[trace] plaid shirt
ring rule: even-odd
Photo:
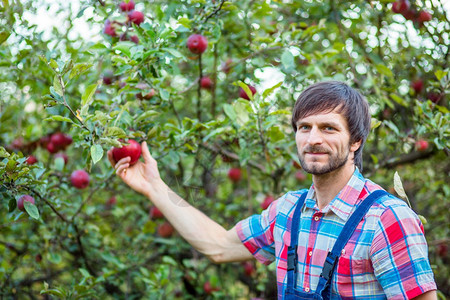
[[[409,299],[436,288],[432,271],[428,259],[428,249],[420,219],[403,201],[392,196],[377,199],[360,223],[342,252],[332,279],[332,299],[351,299],[357,297],[361,299]],[[238,223],[236,229],[239,237],[248,250],[263,264],[269,264],[275,260],[278,292],[278,299],[283,299],[284,291],[286,287],[287,249],[291,239],[291,222],[296,202],[302,193],[307,192],[307,197],[302,211],[299,231],[298,260],[298,269],[296,289],[302,289],[307,292],[315,291],[327,253],[331,250],[342,228],[356,206],[372,192],[382,188],[367,179],[366,180],[357,169],[347,184],[326,208],[319,210],[316,204],[314,186],[307,190],[289,192],[273,203],[259,215],[254,215]]]

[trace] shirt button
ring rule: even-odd
[[[310,290],[310,288],[306,287],[305,290],[305,292],[309,292]]]
[[[313,256],[311,255],[313,254],[311,250],[308,254],[310,255],[308,256]]]
[[[320,218],[317,216],[315,216],[314,219],[315,221],[319,221]]]

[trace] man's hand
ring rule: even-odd
[[[156,160],[150,155],[146,142],[143,142],[141,145],[144,162],[138,161],[132,166],[129,165],[130,157],[126,157],[121,159],[117,162],[114,160],[111,149],[107,152],[108,158],[111,164],[116,170],[116,174],[128,185],[137,192],[138,192],[150,198],[156,195],[159,189],[165,185],[160,176],[158,169]]]

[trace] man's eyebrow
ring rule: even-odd
[[[319,126],[325,127],[328,126],[337,128],[341,128],[341,125],[338,123],[331,121],[326,121],[319,123]],[[301,125],[307,125],[311,123],[312,122],[302,121],[304,120],[299,120],[296,122],[296,126],[299,127]]]

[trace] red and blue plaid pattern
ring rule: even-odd
[[[387,196],[380,199],[374,203],[353,234],[343,251],[332,279],[332,299],[352,299],[356,297],[360,299],[409,299],[436,288],[432,271],[428,259],[428,249],[420,219],[403,201],[392,196]],[[306,291],[315,290],[327,254],[332,248],[345,223],[357,205],[372,192],[382,188],[369,180],[365,179],[357,169],[349,182],[328,206],[320,211],[316,205],[314,186],[307,190],[289,192],[273,203],[259,215],[254,215],[238,223],[236,227],[239,237],[250,252],[264,265],[276,261],[276,269],[278,292],[278,299],[283,299],[284,291],[286,287],[287,251],[291,238],[291,222],[296,202],[302,193],[308,193],[302,212],[299,231],[297,288]]]

